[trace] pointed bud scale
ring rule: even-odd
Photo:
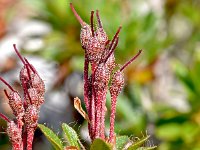
[[[27,126],[27,128],[36,128],[37,126],[37,124],[39,116],[39,112],[36,106],[32,105],[30,105],[26,110],[24,117],[24,120]]]
[[[91,28],[88,24],[83,21],[74,8],[71,2],[70,5],[71,9],[74,14],[76,18],[79,22],[80,23],[82,28],[81,29],[80,38],[82,47],[84,48],[82,49],[85,49],[88,43],[88,41],[92,36],[92,32]]]
[[[124,85],[124,77],[123,72],[122,72],[118,70],[118,71],[115,72],[112,78],[110,89],[111,98],[113,96],[118,96],[122,89]]]
[[[106,33],[103,28],[99,14],[99,12],[100,11],[96,10],[96,14],[98,23],[98,27],[95,33],[97,33],[94,35],[96,35],[101,45],[105,47],[105,43],[108,41],[108,37]]]

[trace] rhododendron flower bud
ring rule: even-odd
[[[95,74],[95,78],[94,76],[95,80],[94,85],[96,92],[105,90],[106,87],[108,83],[110,78],[110,74],[108,68],[108,66],[104,63],[100,63],[102,64],[99,64],[97,68]]]
[[[32,105],[30,105],[26,110],[24,117],[24,120],[27,126],[27,128],[36,128],[37,126],[39,112],[36,106]]]
[[[7,123],[7,129],[6,131],[12,144],[14,150],[23,150],[23,145],[21,131],[15,123],[14,121],[11,121]]]
[[[23,116],[25,109],[24,111],[23,102],[21,98],[21,97],[18,92],[14,91],[13,92],[12,90],[8,96],[9,102],[9,106],[10,106],[12,110],[14,115],[16,116],[20,115]]]
[[[118,96],[120,92],[121,92],[124,85],[124,76],[123,72],[122,72],[119,70],[115,72],[112,78],[110,89],[111,96]]]

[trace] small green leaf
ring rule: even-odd
[[[128,149],[129,150],[138,150],[139,147],[140,149],[140,146],[146,142],[150,136],[151,135],[146,135],[148,136],[144,137],[141,139],[133,143]]]
[[[112,146],[104,141],[100,139],[95,139],[92,144],[90,148],[90,150],[112,150]]]
[[[43,126],[45,125],[39,124],[38,125],[38,126],[42,132],[43,132],[46,137],[51,143],[56,150],[63,150],[64,148],[62,142],[58,137],[52,130],[47,127]]]
[[[135,149],[138,150],[152,150],[156,148],[158,146],[154,146],[152,147],[142,147]]]
[[[75,146],[79,148],[80,148],[78,143],[79,139],[77,134],[76,131],[65,123],[63,123],[62,126],[62,128],[64,132],[69,143],[69,146]]]
[[[129,140],[129,137],[127,136],[117,136],[116,139],[116,146],[117,150],[121,150],[124,146]]]

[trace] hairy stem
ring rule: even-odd
[[[92,71],[91,77],[92,79],[92,97],[90,106],[91,114],[90,113],[91,120],[90,118],[91,124],[91,132],[92,136],[91,138],[93,141],[95,134],[95,118],[96,120],[95,115],[96,107],[95,109],[96,103],[95,105],[96,95],[94,87],[94,77],[95,73],[94,75],[96,69],[96,65],[94,62],[91,67]]]
[[[104,134],[105,130],[105,121],[106,107],[106,99],[107,89],[109,88],[106,87],[104,91],[101,104],[102,104],[101,107],[101,113],[100,117],[101,115],[100,122],[100,138],[105,139],[105,132]]]
[[[95,108],[96,106],[95,119],[95,130],[96,128],[95,133],[95,138],[99,138],[100,136],[100,126],[101,112],[101,107],[102,103],[103,93],[101,92],[97,93],[99,92],[96,92],[96,103]]]
[[[27,128],[27,150],[32,150],[32,146],[34,135],[34,133],[35,129],[33,128]]]
[[[112,96],[111,97],[111,107],[110,122],[110,126],[109,141],[110,143],[114,143],[115,141],[115,136],[114,129],[115,119],[116,107],[117,97],[118,96],[114,95]]]
[[[86,107],[88,113],[89,111],[89,92],[88,94],[89,87],[88,74],[89,62],[87,56],[88,55],[85,55],[84,70],[84,76],[83,74],[84,78],[84,100]]]

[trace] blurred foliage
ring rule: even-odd
[[[83,51],[80,45],[79,36],[80,26],[70,10],[69,2],[72,2],[77,11],[85,21],[89,23],[90,15],[90,11],[98,9],[105,29],[111,39],[120,24],[123,28],[120,34],[119,44],[116,51],[116,62],[123,63],[136,53],[137,50],[143,49],[143,55],[126,70],[127,84],[123,92],[118,99],[117,114],[116,132],[121,135],[138,136],[147,129],[152,138],[154,145],[159,145],[157,149],[164,150],[196,150],[200,149],[200,85],[200,20],[200,0],[158,0],[159,4],[151,0],[97,0],[93,1],[87,0],[82,1],[78,0],[60,0],[55,2],[54,0],[37,0],[33,1],[27,0],[23,0],[22,4],[35,12],[31,18],[45,22],[51,26],[52,30],[49,34],[44,37],[45,47],[40,51],[37,54],[47,59],[56,61],[62,64],[67,64],[66,66],[71,72],[76,71],[82,72],[83,68]],[[181,111],[158,99],[152,92],[153,84],[157,78],[154,71],[156,65],[161,57],[167,53],[167,62],[169,62],[171,71],[175,79],[184,89],[185,99],[189,108],[187,111]],[[149,94],[151,102],[147,109],[143,104],[142,99],[146,92]],[[166,66],[163,66],[160,70],[161,73]],[[107,118],[107,125],[109,125],[109,118]],[[171,99],[166,100],[171,102]],[[165,87],[163,89],[165,93]]]

